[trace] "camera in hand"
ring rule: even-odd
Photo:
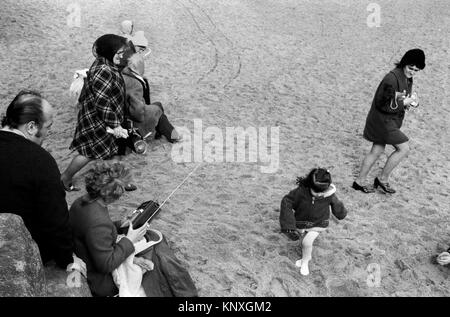
[[[152,200],[143,203],[135,210],[131,214],[127,216],[126,222],[119,228],[118,233],[121,234],[125,234],[128,232],[129,224],[128,220],[132,222],[133,229],[141,228],[140,227],[147,223],[150,223],[153,218],[157,213],[160,209],[160,205],[156,202]]]
[[[416,92],[412,93],[411,97],[413,100],[410,104],[412,107],[417,108],[419,105],[418,96]]]

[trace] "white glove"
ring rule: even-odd
[[[128,138],[128,131],[120,126],[117,127],[113,129],[109,127],[106,128],[107,133],[113,134],[116,138]]]
[[[87,270],[86,265],[83,260],[79,258],[74,254],[73,253],[73,258],[74,262],[68,265],[66,269],[67,272],[77,271],[81,273],[86,279],[87,275]]]

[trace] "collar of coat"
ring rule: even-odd
[[[106,58],[101,56],[97,56],[98,64],[104,64],[112,68],[117,71],[119,71],[120,70],[118,66],[115,64],[111,62]]]
[[[395,75],[398,80],[400,80],[408,82],[412,81],[412,79],[409,79],[406,77],[402,68],[394,68],[394,69],[390,71]]]
[[[330,184],[330,186],[326,191],[319,193],[314,192],[311,188],[311,190],[312,196],[320,198],[324,198],[329,197],[335,193],[336,192],[336,188],[334,184]]]
[[[142,76],[134,71],[128,66],[122,70],[122,74],[130,77],[134,77],[138,79],[143,82],[144,80],[144,76]]]

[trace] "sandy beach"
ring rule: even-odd
[[[146,75],[150,81],[152,101],[161,101],[173,125],[194,130],[194,120],[202,120],[203,129],[216,127],[225,133],[227,127],[279,127],[279,166],[273,173],[262,173],[262,162],[197,162],[177,163],[171,158],[172,145],[164,140],[151,141],[146,155],[131,154],[122,160],[132,169],[137,190],[126,194],[110,207],[112,219],[118,219],[145,200],[153,199],[162,202],[192,170],[196,170],[172,196],[151,226],[166,235],[177,256],[189,270],[201,296],[450,296],[450,269],[433,263],[433,256],[450,246],[450,138],[448,126],[450,119],[450,1],[377,0],[381,12],[380,27],[369,27],[367,23],[369,1],[349,0],[332,1],[294,0],[129,0],[70,1],[66,0],[3,0],[0,15],[0,110],[1,114],[19,90],[26,88],[39,90],[57,110],[51,133],[43,145],[55,158],[62,172],[74,157],[69,148],[75,128],[77,111],[76,100],[68,94],[74,70],[90,67],[93,60],[91,48],[95,39],[106,33],[119,33],[120,21],[133,19],[137,30],[144,30],[152,52],[146,63]],[[379,82],[407,50],[416,47],[424,49],[428,66],[413,79],[422,106],[407,113],[402,130],[410,139],[411,154],[394,172],[390,181],[399,192],[391,196],[379,192],[369,195],[355,191],[350,187],[371,144],[362,137],[365,120]],[[302,256],[299,242],[289,241],[280,231],[278,218],[281,198],[295,187],[295,179],[317,166],[328,167],[339,196],[350,212],[344,221],[330,221],[330,227],[316,240],[309,276],[302,276],[294,263]],[[369,179],[378,174],[393,147],[387,147],[386,153],[372,170]],[[84,192],[69,192],[66,197],[69,205]],[[85,168],[73,180],[83,188]],[[380,272],[379,283],[371,283],[370,275]],[[79,9],[79,26],[69,16]]]

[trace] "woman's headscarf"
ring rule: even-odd
[[[94,42],[92,50],[95,57],[101,56],[105,58],[112,63],[114,62],[113,59],[118,50],[124,46],[128,46],[124,54],[124,60],[128,60],[128,59],[135,51],[133,44],[128,40],[124,37],[112,34],[107,34],[100,37]]]

